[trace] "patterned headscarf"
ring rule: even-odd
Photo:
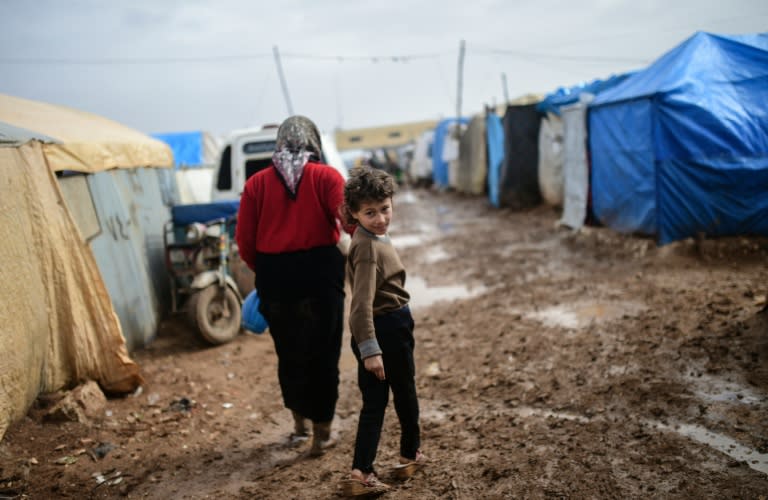
[[[296,115],[288,118],[279,126],[276,143],[276,149],[272,157],[272,162],[283,182],[291,198],[295,198],[299,183],[302,176],[304,167],[309,160],[319,161],[321,157],[321,140],[319,132],[315,124],[309,119],[303,116]]]

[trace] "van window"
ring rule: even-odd
[[[221,160],[218,172],[216,184],[217,189],[223,191],[227,191],[231,190],[232,186],[231,157],[231,146],[226,146],[222,153]]]
[[[247,160],[245,166],[245,175],[247,180],[253,175],[262,170],[266,168],[270,165],[272,161],[271,157],[269,158],[259,159],[255,159]]]
[[[244,144],[242,148],[243,153],[246,154],[272,153],[276,147],[276,141],[260,141],[258,142],[249,142]]]

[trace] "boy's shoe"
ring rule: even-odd
[[[342,495],[349,497],[370,496],[379,495],[388,492],[391,488],[377,478],[375,474],[371,473],[365,479],[361,479],[350,476],[349,478],[342,480],[341,485]]]
[[[412,477],[416,472],[424,467],[427,463],[427,459],[421,451],[417,451],[414,459],[410,460],[401,456],[399,459],[400,463],[393,468],[392,473],[395,478],[402,480],[406,480]]]
[[[331,432],[331,422],[313,423],[313,435],[312,444],[309,453],[310,456],[315,457],[321,456],[329,449],[336,445],[337,441],[337,437]]]

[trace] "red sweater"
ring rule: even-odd
[[[324,164],[310,162],[305,165],[295,199],[291,199],[274,167],[267,168],[250,177],[246,183],[241,198],[236,229],[236,239],[241,257],[251,269],[255,269],[255,262],[257,253],[276,254],[305,250],[338,244],[339,239],[338,210],[343,201],[344,180],[338,171]]]

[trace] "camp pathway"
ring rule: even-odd
[[[390,480],[388,473],[397,456],[399,435],[394,411],[388,411],[376,465],[382,477],[396,488],[384,498],[412,499],[537,498],[758,498],[768,490],[768,318],[765,312],[768,243],[765,239],[737,238],[657,246],[652,240],[588,226],[577,233],[558,227],[559,211],[545,206],[523,211],[492,208],[485,198],[405,188],[395,196],[392,238],[406,267],[416,325],[417,386],[420,398],[423,448],[431,463],[424,471],[405,483]],[[334,498],[350,465],[360,399],[347,331],[341,361],[340,396],[335,424],[341,442],[319,460],[306,457],[306,445],[289,443],[290,415],[281,405],[272,342],[268,335],[241,335],[231,343],[211,348],[202,343],[180,321],[169,321],[149,348],[133,354],[148,382],[139,395],[109,401],[104,419],[90,425],[39,422],[39,410],[10,429],[0,446],[1,486],[21,498]],[[102,458],[88,453],[104,442],[113,446]]]

